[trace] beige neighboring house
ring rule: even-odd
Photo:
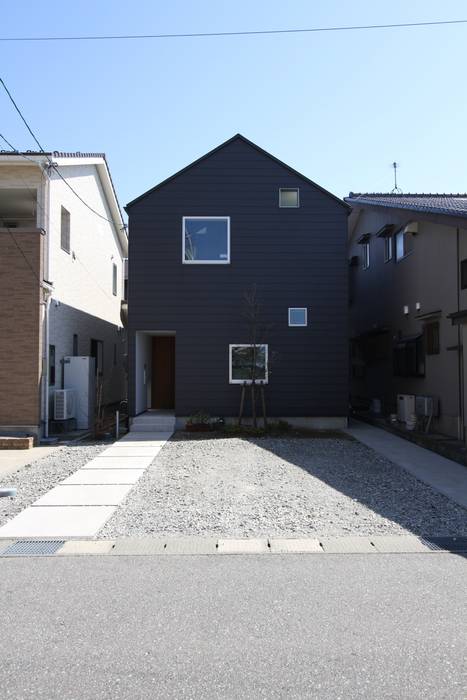
[[[8,152],[2,151],[0,155],[0,287],[2,302],[0,309],[0,434],[28,433],[38,437],[47,436],[53,416],[54,392],[63,387],[64,358],[68,356],[95,356],[96,376],[103,387],[103,402],[108,404],[120,401],[125,396],[124,335],[120,315],[124,289],[124,264],[128,248],[126,231],[104,154]]]
[[[370,405],[385,414],[398,413],[400,419],[415,406],[415,412],[426,424],[431,413],[431,430],[460,439],[466,438],[467,366],[467,195],[435,194],[351,194],[345,201],[352,206],[349,225],[350,325],[351,351],[351,402],[356,406]]]

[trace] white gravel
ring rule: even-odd
[[[248,440],[236,438],[195,439],[178,432],[166,445],[97,537],[136,537],[162,534],[250,536],[261,535],[356,535],[412,533],[430,535],[467,534],[467,511],[357,441],[346,439],[261,438]]]
[[[61,481],[92,459],[109,445],[101,442],[92,444],[86,443],[64,446],[48,455],[31,463],[0,479],[0,487],[12,486],[17,488],[17,495],[14,499],[6,498],[0,498],[0,526],[31,504]]]

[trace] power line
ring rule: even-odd
[[[38,146],[41,152],[47,159],[50,168],[53,169],[66,185],[81,202],[94,214],[114,226],[115,230],[117,230],[117,228],[114,221],[99,213],[82,198],[59,171],[57,165],[51,160],[49,155],[45,151],[29,125],[2,78],[0,78],[0,82],[13,105],[31,135]],[[12,146],[7,140],[2,137],[3,139],[17,154],[22,155],[19,151]],[[123,224],[123,229],[126,229]]]
[[[396,23],[364,25],[320,27],[306,28],[262,30],[236,31],[212,32],[178,33],[144,34],[128,35],[96,35],[17,37],[0,37],[0,41],[7,42],[32,42],[55,41],[88,41],[121,40],[160,39],[187,38],[199,38],[241,36],[273,35],[328,32],[366,30],[391,29],[466,24],[467,19],[459,19],[457,20],[449,20]]]

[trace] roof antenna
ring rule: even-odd
[[[399,166],[398,162],[393,161],[392,166],[394,170],[394,187],[391,191],[391,194],[402,194],[402,190],[398,187],[397,180],[397,169]]]

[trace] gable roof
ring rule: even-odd
[[[467,194],[419,194],[415,193],[403,194],[371,193],[359,194],[351,192],[344,200],[353,207],[360,206],[373,206],[413,211],[421,213],[434,214],[441,214],[463,218],[467,218]]]
[[[124,207],[125,211],[147,196],[165,185],[177,177],[211,156],[215,153],[237,140],[241,141],[261,154],[272,160],[317,189],[335,201],[350,212],[351,207],[338,197],[322,187],[310,179],[257,145],[242,135],[238,133],[237,134],[194,161],[163,181],[131,201]]]

